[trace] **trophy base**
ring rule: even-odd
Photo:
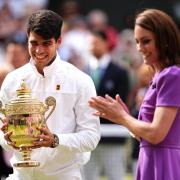
[[[39,162],[31,160],[27,161],[20,161],[16,163],[13,164],[14,167],[37,167],[41,164]]]

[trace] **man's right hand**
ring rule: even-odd
[[[15,146],[15,142],[12,142],[10,138],[11,134],[12,136],[12,131],[9,131],[8,133],[8,121],[5,119],[3,119],[2,122],[3,122],[3,126],[1,128],[2,132],[3,130],[4,136],[5,141],[6,140],[8,145],[12,146],[14,149],[19,149]]]

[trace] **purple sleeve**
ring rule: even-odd
[[[157,95],[157,99],[156,106],[169,106],[180,107],[180,68],[176,67],[172,66],[174,67],[168,67],[170,68],[166,69],[160,73],[157,79],[156,83]]]

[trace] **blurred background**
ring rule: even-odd
[[[8,73],[15,69],[20,67],[29,61],[29,57],[27,49],[26,24],[27,17],[34,11],[40,9],[50,9],[56,12],[63,17],[64,21],[62,32],[62,43],[58,50],[62,60],[72,63],[81,70],[90,75],[94,81],[96,88],[98,94],[108,93],[113,95],[119,93],[123,98],[133,116],[137,117],[139,108],[149,83],[153,75],[153,70],[143,64],[141,57],[137,51],[133,35],[133,25],[135,14],[139,11],[145,8],[155,8],[163,10],[170,14],[180,28],[180,0],[123,0],[119,1],[115,0],[106,0],[102,1],[92,0],[50,0],[40,0],[36,1],[28,0],[0,0],[0,86]],[[102,137],[105,141],[100,142],[97,148],[92,154],[92,158],[84,170],[84,178],[87,180],[100,180],[133,180],[138,156],[138,149],[139,143],[131,137],[126,129],[118,125],[110,124],[104,124],[102,120]],[[9,161],[11,153],[3,151],[0,147],[0,176],[1,180],[5,179],[12,171]],[[98,85],[97,82],[97,73],[101,66],[100,61],[105,58],[109,63],[98,75]],[[110,64],[114,66],[117,71],[108,71]],[[93,172],[96,172],[96,177],[91,177]],[[116,77],[122,77],[115,82]],[[107,79],[106,73],[110,73]],[[99,152],[102,156],[98,156]]]
[[[77,0],[77,1],[80,6],[80,11],[83,15],[87,15],[87,13],[93,9],[101,9],[106,12],[109,18],[109,20],[110,24],[114,25],[118,30],[121,30],[128,27],[129,22],[128,22],[134,15],[135,11],[142,8],[158,8],[163,10],[172,15],[178,24],[179,24],[180,18],[180,9],[179,11],[180,5],[180,1],[178,0],[127,0],[123,0],[119,1],[113,0],[109,1],[107,0],[101,1],[93,0],[89,1],[85,0]],[[60,12],[61,15],[62,13],[60,10],[64,1],[54,0],[50,2],[48,6],[57,12]]]

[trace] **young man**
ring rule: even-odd
[[[28,87],[31,89],[33,98],[37,98],[43,102],[47,96],[53,96],[56,100],[56,106],[55,110],[51,116],[47,121],[47,127],[42,129],[41,141],[34,142],[34,144],[37,148],[32,150],[32,158],[40,162],[40,167],[32,168],[14,168],[14,173],[7,180],[41,180],[39,179],[48,180],[69,180],[82,179],[81,170],[82,166],[89,160],[91,151],[97,146],[100,138],[100,128],[99,119],[92,115],[93,111],[88,105],[87,101],[91,97],[95,95],[95,88],[91,78],[70,64],[61,60],[57,53],[57,49],[61,42],[61,34],[62,20],[59,15],[49,10],[41,10],[32,14],[29,19],[27,27],[28,43],[28,47],[31,58],[29,63],[10,73],[6,78],[2,86],[0,97],[2,102],[5,104],[10,100],[16,96],[16,92],[23,78],[26,82]],[[5,148],[10,149],[6,141],[8,135],[1,132],[1,145]],[[19,161],[19,152],[15,151],[14,155],[11,161],[12,165],[15,161]],[[13,146],[13,142],[8,142],[10,144]]]

